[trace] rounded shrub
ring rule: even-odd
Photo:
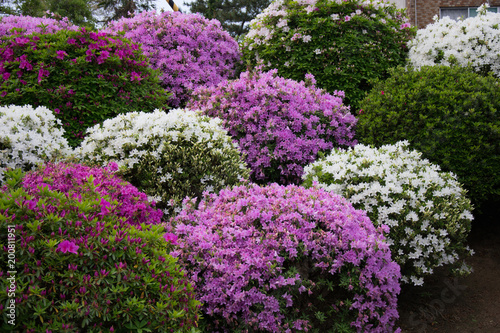
[[[346,93],[346,103],[355,108],[371,86],[370,80],[376,78],[386,78],[388,69],[405,63],[408,51],[406,44],[415,34],[415,29],[410,26],[407,16],[392,3],[379,1],[345,0],[346,1],[320,0],[306,1],[276,0],[250,23],[250,30],[242,44],[244,59],[252,64],[262,63],[266,69],[277,68],[280,76],[302,81],[307,73],[313,74],[318,82],[318,86],[332,93],[338,89]]]
[[[478,15],[464,20],[453,20],[448,17],[442,18],[427,26],[423,29],[418,30],[416,37],[409,44],[409,63],[416,68],[423,66],[444,65],[448,66],[454,64],[465,67],[470,66],[477,72],[484,75],[492,71],[496,77],[500,77],[500,14],[486,11],[489,5],[485,4],[478,8]]]
[[[38,17],[9,15],[0,18],[0,37],[15,35],[15,36],[28,35],[35,33],[43,34],[46,33],[53,33],[60,30],[79,30],[78,26],[72,24],[66,17],[59,20],[59,19],[47,17]]]
[[[133,112],[107,120],[102,124],[89,129],[89,135],[76,150],[77,156],[83,161],[105,165],[115,161],[120,168],[120,174],[156,202],[168,214],[178,213],[183,199],[187,196],[201,198],[203,191],[214,192],[248,178],[249,173],[237,147],[220,125],[220,120],[207,117],[193,111],[178,109],[174,109],[167,113],[156,109],[153,113]]]
[[[398,68],[393,71],[389,79],[377,83],[361,105],[357,130],[360,142],[372,145],[392,144],[403,139],[409,141],[411,148],[421,152],[423,157],[438,165],[445,171],[450,171],[457,175],[459,181],[468,192],[469,197],[477,210],[487,201],[500,201],[500,115],[498,111],[500,107],[500,88],[499,81],[492,77],[483,77],[469,70],[456,66],[426,66],[418,70]]]
[[[79,186],[68,180],[64,193],[51,188],[51,177],[45,177],[19,185],[22,180],[22,173],[18,170],[8,172],[10,177],[0,193],[0,234],[4,239],[1,252],[0,315],[4,318],[10,318],[9,300],[15,300],[15,327],[4,321],[0,324],[2,331],[45,332],[108,332],[117,331],[192,332],[198,319],[199,302],[194,299],[193,289],[181,268],[169,253],[174,249],[173,235],[166,233],[163,225],[130,223],[127,219],[116,215],[123,203],[98,190],[101,185],[98,180],[90,175]],[[60,176],[56,166],[49,166],[55,172],[52,177]],[[38,184],[39,188],[35,190],[27,185]],[[15,289],[14,295],[9,294],[11,289]],[[15,260],[11,255],[15,249]]]
[[[390,244],[393,258],[401,267],[402,282],[417,285],[423,285],[425,276],[432,274],[435,268],[445,265],[455,268],[455,273],[468,273],[471,269],[460,260],[473,253],[466,245],[466,239],[471,229],[472,208],[464,190],[458,182],[453,174],[442,172],[438,166],[421,157],[420,153],[409,149],[409,142],[399,142],[394,145],[385,145],[379,148],[373,148],[360,144],[349,150],[334,150],[326,157],[313,163],[305,168],[304,185],[309,187],[314,185],[344,197],[357,209],[365,210],[373,223],[378,226],[386,225],[391,229],[387,237]]]
[[[44,107],[39,107],[35,109],[28,105],[24,106],[19,106],[12,105],[4,107],[0,107],[0,184],[3,183],[3,176],[6,169],[11,168],[21,168],[26,171],[45,161],[67,157],[71,152],[67,141],[63,136],[64,132],[61,128],[61,123],[59,119],[56,119],[51,111]]]
[[[111,37],[104,33],[90,32],[82,28],[77,31],[60,30],[52,34],[34,34],[26,36],[9,36],[1,40],[0,51],[0,74],[3,78],[0,85],[0,105],[25,104],[50,108],[61,121],[70,145],[74,147],[83,139],[87,128],[119,114],[139,109],[149,111],[164,105],[169,95],[160,86],[156,72],[149,68],[146,58],[142,55],[138,44],[134,44],[120,37]]]
[[[94,191],[98,193],[102,196],[108,196],[110,199],[118,202],[112,213],[123,219],[123,223],[138,225],[144,224],[161,224],[163,212],[155,208],[153,204],[149,202],[146,194],[137,190],[134,186],[118,177],[112,174],[118,170],[118,165],[115,163],[110,163],[107,168],[103,168],[91,167],[79,164],[65,163],[59,163],[57,164],[48,164],[37,169],[27,174],[23,177],[22,184],[29,194],[33,195],[41,190],[40,186],[45,187],[52,191],[56,191],[76,196],[82,195],[86,189],[85,184],[91,180],[95,186]],[[110,210],[113,205],[109,202],[102,199],[100,203],[103,208],[103,212]]]
[[[336,146],[352,146],[357,142],[353,139],[356,119],[342,102],[343,92],[336,92],[332,95],[316,87],[313,75],[308,75],[305,82],[298,82],[277,76],[276,70],[268,72],[243,72],[238,80],[224,82],[212,87],[201,87],[194,92],[188,107],[194,109],[201,109],[206,115],[222,118],[224,126],[246,155],[246,160],[252,171],[252,179],[259,182],[278,182],[287,184],[300,182],[304,166],[315,160],[319,152],[327,151]]]
[[[167,12],[159,13],[153,12],[143,12],[132,17],[110,22],[104,31],[114,34],[121,33],[127,38],[142,45],[142,51],[150,60],[150,67],[160,70],[160,79],[163,87],[173,94],[168,104],[175,107],[184,106],[192,90],[201,85],[208,85],[217,84],[225,79],[233,77],[237,66],[240,61],[240,54],[238,44],[227,32],[222,29],[219,20],[209,20],[198,14],[185,14],[178,12]]]
[[[203,304],[202,311],[206,314],[199,326],[207,331],[221,329],[232,332],[258,331],[263,332],[296,332],[300,331],[321,332],[391,332],[398,316],[396,306],[399,289],[399,266],[391,260],[389,249],[382,232],[385,227],[376,229],[364,212],[354,209],[344,198],[319,189],[306,189],[294,185],[282,186],[274,184],[262,188],[255,184],[223,190],[218,195],[212,194],[205,196],[197,209],[186,199],[185,208],[171,223],[170,228],[178,236],[179,250],[173,253],[187,269],[195,286],[197,297]]]

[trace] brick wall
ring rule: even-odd
[[[485,0],[406,0],[407,10],[408,15],[410,18],[412,26],[416,24],[419,28],[423,28],[433,22],[433,18],[435,15],[439,15],[439,9],[446,7],[478,7],[487,1]],[[500,0],[489,0],[489,6],[500,6]],[[416,4],[416,18],[415,15],[415,2]]]

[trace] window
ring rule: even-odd
[[[464,19],[469,17],[473,17],[477,16],[477,8],[479,7],[454,7],[450,8],[440,8],[440,18],[446,17],[447,16],[454,20],[458,20],[460,18]],[[496,12],[500,12],[499,7],[490,7],[489,6],[488,11],[498,13]]]

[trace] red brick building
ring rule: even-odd
[[[407,13],[410,18],[412,25],[415,25],[419,28],[424,28],[429,24],[433,22],[433,18],[436,14],[439,17],[449,16],[452,18],[475,16],[476,12],[475,9],[484,3],[489,3],[491,11],[500,13],[500,0],[418,0],[388,0],[395,3],[400,8],[407,8]]]

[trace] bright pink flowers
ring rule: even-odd
[[[59,251],[63,253],[71,253],[78,254],[77,249],[78,251],[79,246],[78,246],[74,243],[72,241],[64,240],[59,245],[57,249],[57,251]]]
[[[169,242],[174,245],[176,245],[178,237],[174,234],[170,233],[165,233],[163,237],[164,237],[165,241]]]

